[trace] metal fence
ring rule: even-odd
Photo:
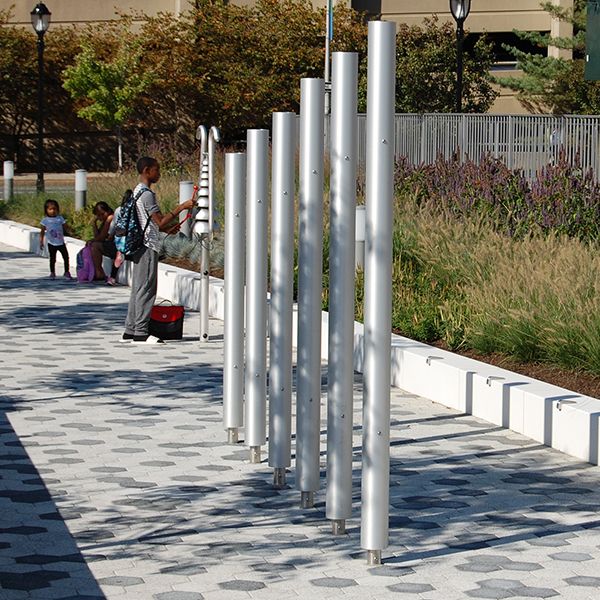
[[[461,160],[470,159],[478,163],[485,154],[502,160],[510,169],[521,169],[530,180],[540,168],[556,160],[560,152],[564,151],[566,159],[573,164],[578,159],[582,169],[592,168],[596,176],[600,171],[600,138],[600,116],[507,115],[397,114],[395,124],[395,146],[396,158],[406,157],[412,165],[429,164],[435,161],[438,156],[449,158],[456,153]],[[364,168],[366,155],[366,115],[359,115],[359,164]]]

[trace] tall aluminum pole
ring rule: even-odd
[[[333,56],[331,134],[330,159],[331,163],[330,192],[329,309],[327,457],[327,478],[326,517],[332,520],[333,534],[345,533],[345,520],[351,517],[352,499],[352,451],[353,395],[354,288],[355,266],[354,247],[357,163],[357,105],[358,57],[357,53],[335,52]]]
[[[306,78],[301,80],[300,129],[300,168],[298,288],[297,394],[296,486],[301,492],[301,507],[306,508],[312,507],[314,502],[314,492],[319,489],[320,469],[320,406],[321,384],[321,306],[322,280],[324,152],[324,80]]]
[[[246,443],[250,448],[250,462],[257,463],[261,462],[261,447],[266,441],[266,344],[267,322],[267,241],[268,189],[268,130],[255,129],[247,131],[247,239],[246,266],[246,341],[245,406]]]
[[[295,155],[296,149],[296,114],[291,112],[275,112],[273,117],[272,165],[271,228],[271,290],[269,319],[270,333],[269,404],[269,465],[274,468],[274,484],[279,487],[285,485],[285,469],[291,465],[291,412],[292,390],[292,321],[293,299]]]
[[[388,546],[389,517],[389,449],[391,326],[391,292],[394,144],[395,69],[395,22],[373,21],[369,23],[368,44],[367,113],[366,216],[364,330],[364,374],[361,543],[368,553],[368,564],[381,564],[381,550]]]
[[[238,443],[238,429],[243,426],[244,346],[244,299],[246,184],[246,158],[244,153],[227,153],[225,163],[225,270],[224,287],[225,305],[224,326],[223,423],[228,435],[228,443]]]

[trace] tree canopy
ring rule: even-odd
[[[177,152],[194,148],[194,133],[199,122],[219,126],[226,141],[244,138],[247,128],[270,127],[273,111],[299,111],[300,78],[323,76],[325,53],[325,8],[314,8],[310,0],[259,0],[251,6],[234,5],[224,0],[198,0],[190,11],[178,16],[169,13],[121,15],[113,21],[81,28],[52,27],[46,35],[47,131],[126,128],[140,131],[169,130],[169,142]],[[455,31],[450,24],[441,25],[433,18],[420,27],[400,26],[397,38],[397,82],[396,109],[400,112],[453,111],[456,75]],[[34,34],[8,24],[9,13],[0,13],[0,112],[0,133],[15,134],[35,132],[37,70]],[[467,112],[487,111],[495,97],[488,72],[492,60],[491,49],[483,39],[465,54],[463,103]],[[363,111],[366,92],[367,17],[341,4],[335,5],[332,51],[355,51],[359,54],[360,74],[359,97]]]

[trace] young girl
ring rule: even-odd
[[[50,261],[50,279],[56,279],[55,271],[56,257],[57,251],[61,253],[64,263],[64,277],[69,280],[72,279],[69,268],[69,255],[64,240],[64,236],[68,234],[65,220],[60,214],[60,210],[58,202],[54,200],[48,199],[44,206],[45,216],[41,221],[40,250],[44,245],[44,239],[47,233],[48,243],[48,249]]]

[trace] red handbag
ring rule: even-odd
[[[173,340],[182,339],[183,335],[183,326],[185,310],[181,305],[164,304],[168,300],[153,306],[151,310],[149,329],[150,334],[164,340]]]

